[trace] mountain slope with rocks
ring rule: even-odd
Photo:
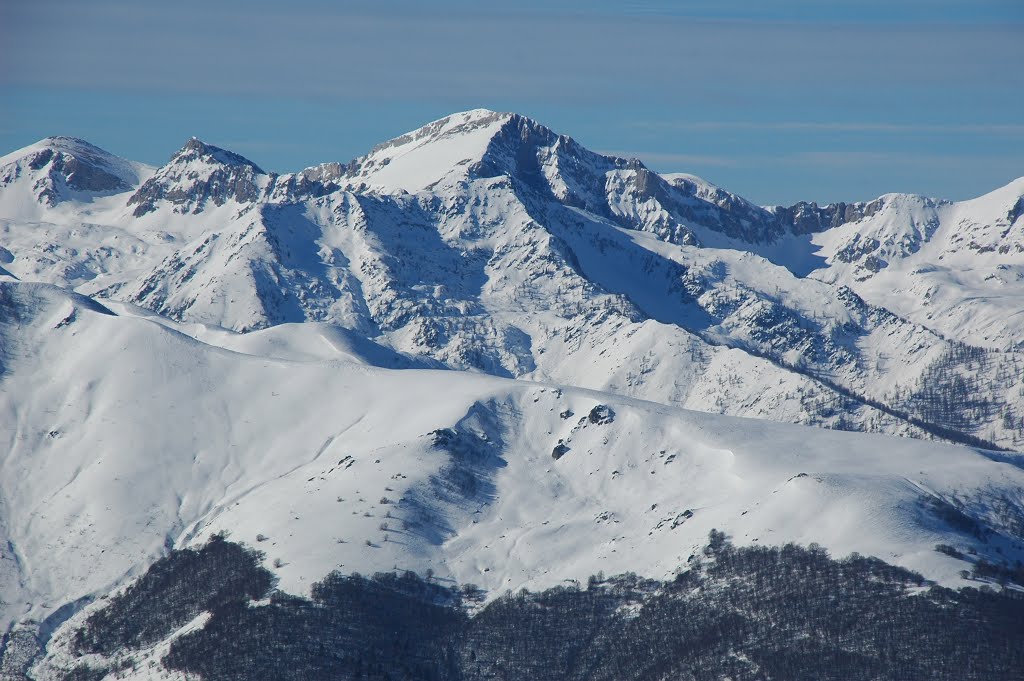
[[[7,622],[41,622],[39,632],[52,632],[96,598],[133,579],[167,550],[199,545],[220,532],[265,552],[261,563],[288,593],[302,594],[333,569],[370,574],[396,568],[477,585],[492,597],[522,588],[543,589],[593,574],[637,572],[659,580],[670,578],[703,546],[710,529],[725,530],[740,546],[817,542],[839,557],[858,552],[918,571],[928,580],[949,586],[978,585],[972,571],[988,564],[1009,571],[1024,555],[1024,470],[1019,457],[911,439],[841,432],[699,413],[599,392],[447,370],[384,369],[341,349],[331,358],[243,353],[203,343],[163,320],[40,284],[0,284],[5,355],[0,410],[4,425],[0,504],[4,615]]]
[[[3,220],[7,271],[23,279],[45,281],[147,308],[173,319],[243,332],[306,321],[334,324],[384,346],[456,369],[578,385],[706,411],[1014,448],[1021,441],[1021,406],[1014,371],[1021,361],[1013,343],[992,344],[917,313],[895,284],[884,279],[891,298],[879,295],[867,271],[883,282],[881,262],[925,252],[944,215],[964,215],[997,199],[955,204],[893,194],[867,203],[763,209],[691,175],[657,175],[637,161],[601,156],[523,116],[475,110],[442,119],[377,147],[364,157],[277,176],[230,152],[193,139],[165,165],[119,195],[85,202],[78,211],[52,211],[51,222],[29,222],[17,214]],[[975,392],[982,385],[988,401],[964,416],[935,401],[932,393]],[[969,320],[949,314],[964,287],[945,286],[944,320],[956,319],[956,329],[974,328]],[[973,224],[1017,224],[1019,216],[987,211],[971,218]],[[962,307],[981,310],[980,326],[992,326],[995,309],[982,300]],[[1000,206],[1021,193],[1012,184],[996,194]],[[5,157],[23,165],[37,150]],[[978,351],[984,356],[968,368],[961,359]],[[14,185],[4,192],[27,200]],[[999,308],[1001,324],[1015,318]]]
[[[193,137],[159,169],[120,159],[79,139],[52,137],[0,158],[0,438],[0,595],[5,623],[20,623],[5,640],[47,640],[66,620],[96,610],[90,601],[132,582],[161,556],[198,546],[220,533],[264,551],[263,565],[287,592],[303,597],[333,569],[371,573],[399,568],[480,586],[491,599],[509,589],[548,589],[602,570],[668,580],[702,548],[711,529],[723,530],[739,545],[818,542],[840,558],[854,551],[917,571],[928,581],[957,588],[1011,574],[1024,555],[1024,491],[1019,450],[1024,439],[1024,375],[1016,271],[1024,219],[1021,179],[974,201],[952,202],[893,193],[868,202],[761,207],[691,174],[657,174],[636,160],[604,156],[521,115],[475,110],[448,116],[376,147],[363,157],[280,174]]]

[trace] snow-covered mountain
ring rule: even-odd
[[[243,331],[308,320],[335,324],[396,350],[462,369],[584,386],[707,411],[913,436],[934,436],[1014,447],[1020,435],[1020,410],[1008,372],[1018,361],[1012,351],[985,357],[989,374],[976,377],[998,395],[987,407],[955,419],[925,393],[936,377],[956,373],[957,346],[905,310],[893,316],[876,296],[869,306],[848,288],[817,284],[840,269],[806,269],[830,256],[814,240],[886,214],[895,199],[846,206],[763,209],[691,175],[656,175],[637,162],[600,156],[522,116],[479,110],[453,115],[377,147],[363,158],[277,176],[232,153],[192,139],[164,166],[121,196],[83,203],[77,212],[54,213],[49,223],[14,214],[2,223],[10,273],[140,305],[175,319]]]
[[[1016,451],[1024,440],[1023,299],[1014,293],[1024,272],[1024,179],[973,201],[954,203],[902,194],[850,204],[760,207],[691,174],[656,174],[638,161],[602,156],[524,116],[476,110],[450,116],[373,148],[365,157],[284,174],[269,173],[245,158],[193,138],[160,169],[120,159],[80,140],[52,137],[0,159],[0,432],[6,454],[0,465],[0,595],[5,621],[64,616],[130,578],[169,548],[194,545],[221,530],[262,549],[284,589],[300,594],[335,567],[369,573],[398,566],[475,584],[495,594],[520,587],[545,588],[601,570],[666,578],[719,527],[740,543],[818,542],[840,556],[855,551],[914,569],[942,584],[962,585],[965,563],[1023,559],[1024,480]]]
[[[39,212],[34,203],[51,210],[64,202],[88,202],[96,197],[124,192],[136,186],[153,170],[144,165],[119,158],[81,139],[59,136],[47,138],[35,144],[0,158],[0,186],[3,190],[5,217],[30,215]]]
[[[310,585],[335,567],[370,574],[395,567],[476,584],[495,595],[522,587],[543,588],[596,573],[638,571],[656,578],[669,577],[699,550],[711,528],[725,528],[739,545],[817,542],[839,556],[855,551],[911,568],[945,585],[963,584],[960,571],[981,558],[997,563],[1024,557],[1019,528],[1024,516],[1024,470],[1019,457],[921,441],[840,432],[703,414],[603,393],[452,371],[382,369],[395,358],[385,350],[341,343],[317,326],[322,346],[308,351],[314,337],[275,328],[235,337],[236,351],[200,342],[168,321],[118,305],[119,314],[87,298],[44,284],[0,284],[5,355],[0,410],[4,422],[0,482],[4,614],[8,621],[67,616],[65,606],[108,591],[173,546],[189,546],[221,531],[266,551],[266,565],[291,593],[307,593]],[[957,548],[960,558],[933,550],[937,543]]]
[[[951,338],[977,346],[1003,350],[1021,346],[1020,300],[1024,242],[1024,177],[981,197],[956,203],[901,195],[888,195],[876,200],[872,213],[814,238],[830,266],[812,275],[826,281],[847,283],[871,301],[884,302],[890,309]]]

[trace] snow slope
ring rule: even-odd
[[[976,244],[987,244],[1014,213],[1021,189],[1015,185],[963,205],[893,194],[869,203],[763,209],[693,175],[656,175],[639,163],[597,154],[521,115],[475,110],[447,117],[381,145],[350,164],[332,163],[285,176],[268,173],[241,156],[192,139],[161,168],[139,175],[123,192],[49,205],[19,184],[0,188],[0,206],[28,202],[33,211],[0,215],[0,267],[23,280],[49,282],[152,310],[177,321],[244,332],[306,322],[326,323],[334,333],[436,366],[580,386],[706,411],[916,437],[935,437],[1017,449],[1024,441],[1024,414],[1016,340],[1013,264],[984,265],[1010,244],[982,246],[956,261],[957,243],[932,257],[952,215],[977,226]],[[4,157],[17,167],[31,167],[34,147]],[[961,393],[986,396],[968,409],[957,409]],[[996,350],[979,358],[955,340]],[[900,268],[926,257],[945,264]],[[981,285],[1001,293],[979,295]],[[108,167],[131,165],[107,159]]]
[[[697,413],[592,391],[450,371],[382,369],[344,359],[285,359],[234,352],[208,345],[146,317],[117,315],[89,300],[45,285],[2,283],[0,287],[5,372],[0,383],[1,444],[0,501],[4,619],[41,618],[83,597],[106,592],[172,546],[189,545],[221,530],[262,549],[285,589],[301,592],[334,567],[364,572],[400,567],[478,584],[495,595],[507,589],[548,586],[601,571],[665,576],[682,566],[712,528],[724,529],[740,543],[818,542],[840,556],[854,550],[913,568],[942,583],[957,584],[964,563],[932,550],[940,542],[998,559],[1024,556],[1013,529],[1024,515],[1024,474],[1019,457],[913,440],[835,432]],[[969,516],[989,533],[974,536],[949,517]]]
[[[301,594],[328,572],[409,569],[483,587],[492,596],[522,587],[539,589],[604,571],[669,577],[718,527],[741,543],[817,542],[839,556],[855,551],[921,571],[930,579],[955,587],[972,562],[1024,559],[1024,472],[1018,451],[1024,443],[1024,357],[1020,353],[1023,181],[959,204],[893,193],[865,203],[761,208],[694,175],[653,173],[639,161],[605,157],[521,115],[476,110],[448,116],[377,147],[361,158],[277,176],[236,154],[192,138],[158,170],[117,158],[79,139],[49,138],[0,160],[0,621],[56,625],[90,598],[110,593],[172,547],[194,545],[221,530],[262,550],[284,589]]]
[[[964,342],[993,349],[1016,348],[1021,343],[1024,308],[1021,302],[1024,256],[1024,178],[1020,178],[977,199],[953,203],[902,195],[888,195],[879,199],[880,209],[871,215],[815,237],[828,264],[811,276],[827,281],[846,283],[872,302],[878,302],[916,322]]]
[[[504,114],[478,109],[446,117],[374,148],[370,153],[350,164],[345,178],[351,182],[360,182],[387,191],[400,190],[411,193],[432,188],[454,174],[464,174],[468,164],[479,162],[495,134],[512,118],[512,114]]]
[[[147,178],[155,170],[143,164],[124,160],[81,139],[59,136],[48,138],[0,158],[0,209],[5,217],[29,219],[39,216],[45,208],[52,209],[66,202],[87,203],[97,198],[125,191]]]

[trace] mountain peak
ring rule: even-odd
[[[5,186],[29,179],[30,190],[36,202],[50,207],[69,199],[90,201],[94,196],[130,190],[147,173],[148,167],[122,159],[81,138],[66,136],[52,136],[0,157],[0,186]]]
[[[627,161],[602,156],[583,147],[569,137],[559,134],[525,115],[480,108],[451,114],[376,146],[366,155],[340,168],[342,175],[349,180],[412,192],[433,189],[446,178],[456,182],[465,180],[468,174],[478,177],[505,174],[530,176],[531,181],[544,161],[571,156],[577,161],[571,165],[601,167],[626,167]]]
[[[32,144],[0,157],[0,166],[6,165],[31,157],[36,157],[45,152],[50,152],[46,158],[52,158],[54,152],[72,155],[84,162],[107,165],[124,164],[126,161],[83,139],[75,137],[58,135],[44,138]]]
[[[136,205],[135,216],[139,217],[157,209],[158,202],[166,201],[173,205],[176,213],[199,213],[209,201],[218,207],[231,200],[242,204],[256,200],[271,182],[272,177],[253,162],[238,154],[206,143],[193,135],[179,151],[129,198],[128,205]]]
[[[490,120],[499,117],[508,117],[520,115],[512,112],[502,112],[484,108],[476,108],[459,112],[455,112],[439,120],[443,120],[454,119],[464,121]]]
[[[182,151],[189,151],[199,153],[205,153],[211,148],[196,136],[191,136],[182,148]]]
[[[172,158],[170,163],[178,163],[201,159],[205,161],[228,166],[250,166],[257,174],[267,174],[259,166],[250,160],[236,153],[207,143],[193,135]]]
[[[416,129],[377,145],[372,149],[369,155],[385,150],[406,147],[413,145],[417,146],[442,139],[466,135],[482,129],[497,127],[517,114],[496,112],[486,109],[474,109],[452,114],[430,122]]]
[[[56,150],[64,150],[72,152],[87,152],[94,153],[105,156],[113,156],[110,153],[84,139],[72,136],[57,135],[47,137],[36,144]]]
[[[475,109],[441,118],[376,146],[366,155],[356,159],[343,168],[344,177],[348,180],[414,192],[430,188],[452,173],[462,173],[467,167],[480,161],[495,136],[514,114],[496,112],[485,109]]]

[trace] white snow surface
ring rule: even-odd
[[[34,222],[60,215],[64,219],[75,219],[80,212],[91,213],[95,201],[122,192],[144,181],[156,171],[152,167],[115,156],[83,140],[70,137],[57,136],[47,138],[22,149],[0,157],[0,216],[5,221]],[[90,175],[99,176],[97,188],[91,190]]]
[[[814,240],[829,265],[811,275],[825,281],[846,283],[871,302],[885,306],[915,322],[969,344],[998,349],[1018,348],[1024,338],[1024,225],[1024,176],[977,199],[952,203],[906,195],[885,195],[878,200],[883,206],[877,213],[815,236]],[[846,262],[839,256],[842,250],[872,240],[862,252]],[[866,267],[871,256],[875,267]]]
[[[352,180],[391,190],[396,188],[411,193],[433,188],[450,174],[465,171],[465,166],[481,159],[497,130],[511,118],[512,114],[494,112],[486,109],[476,109],[443,118],[374,148],[370,153],[353,162],[359,167]]]
[[[997,560],[1022,556],[1013,542],[984,544],[938,519],[931,498],[1007,535],[1005,512],[1024,506],[1020,456],[940,444],[912,410],[934,386],[969,385],[968,395],[985,396],[937,424],[1012,450],[1024,446],[1024,283],[1024,178],[973,201],[949,202],[895,193],[858,205],[864,217],[809,233],[785,231],[766,210],[693,175],[652,173],[637,162],[600,156],[520,115],[475,110],[447,117],[375,148],[357,160],[277,177],[239,157],[193,139],[160,170],[117,158],[81,140],[54,137],[0,158],[0,571],[3,621],[40,618],[84,596],[106,593],[173,546],[194,545],[220,529],[265,551],[285,589],[301,592],[330,571],[417,570],[500,592],[627,570],[653,577],[668,576],[719,527],[740,543],[818,542],[839,555],[858,550],[956,586],[966,564],[932,549],[941,542]],[[92,191],[72,188],[84,167],[119,178],[118,188]],[[611,424],[591,423],[586,416],[601,403],[616,413]],[[802,428],[787,422],[884,433],[901,438]],[[557,461],[551,455],[560,439],[570,450]]]
[[[44,285],[0,283],[5,317],[5,374],[1,384],[0,545],[5,545],[2,593],[5,619],[39,618],[84,595],[104,593],[173,546],[196,544],[218,530],[262,550],[285,590],[302,593],[329,571],[432,570],[442,578],[478,584],[494,596],[512,588],[542,588],[599,572],[633,571],[664,578],[681,568],[715,527],[742,543],[817,542],[839,556],[856,551],[910,567],[943,584],[957,584],[962,563],[932,550],[938,541],[987,554],[997,547],[959,533],[927,510],[928,497],[948,500],[985,523],[997,497],[1024,507],[1024,475],[1019,458],[929,442],[836,432],[693,412],[598,392],[449,371],[380,369],[345,359],[286,359],[233,352],[205,344],[150,318],[111,314],[90,301]],[[612,410],[610,424],[588,417],[599,404]],[[569,451],[555,461],[551,450],[561,441]],[[997,546],[1011,557],[1020,552],[1007,542]]]

